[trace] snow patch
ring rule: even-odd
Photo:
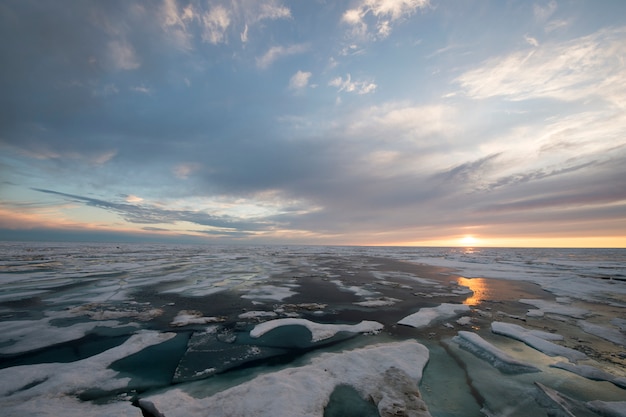
[[[192,310],[181,310],[176,317],[175,316],[170,325],[174,327],[180,327],[193,324],[202,324],[222,322],[226,319],[222,317],[204,317],[202,313],[198,311]]]
[[[533,317],[542,317],[547,313],[556,314],[580,319],[586,317],[591,313],[587,310],[583,309],[560,303],[556,303],[545,300],[537,299],[519,299],[521,303],[532,305],[538,309],[528,311],[527,315]],[[562,301],[568,299],[564,298],[558,298]]]
[[[316,342],[333,337],[337,332],[366,333],[377,332],[383,329],[383,325],[374,321],[362,321],[356,325],[336,324],[322,324],[313,322],[305,319],[293,318],[283,318],[265,322],[257,325],[250,331],[250,336],[254,338],[258,338],[270,331],[279,327],[285,326],[296,325],[305,327],[311,331],[312,335],[312,341]]]
[[[468,305],[443,303],[437,307],[427,308],[422,308],[416,313],[410,315],[400,320],[397,324],[405,325],[417,328],[421,328],[429,326],[435,321],[449,319],[461,313],[470,311],[470,307]]]

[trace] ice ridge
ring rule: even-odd
[[[459,331],[457,335],[453,339],[460,347],[472,353],[476,356],[485,360],[501,372],[509,374],[515,374],[537,372],[541,371],[531,364],[517,360],[508,354],[482,338],[478,334],[466,331]]]

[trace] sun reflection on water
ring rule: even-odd
[[[459,277],[457,281],[459,285],[467,287],[474,293],[463,302],[463,304],[471,306],[479,305],[480,301],[488,298],[487,296],[490,292],[489,286],[484,278],[469,278]]]

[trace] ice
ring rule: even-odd
[[[153,331],[141,331],[131,337],[123,344],[91,357],[70,363],[48,363],[18,366],[0,369],[0,407],[3,411],[3,415],[20,415],[24,410],[29,408],[25,403],[35,401],[41,403],[44,399],[50,402],[52,410],[56,400],[63,402],[70,398],[90,389],[96,389],[104,391],[112,391],[127,387],[130,381],[128,377],[118,378],[118,372],[108,368],[112,363],[144,349],[150,346],[162,343],[174,337],[175,333],[161,333]]]
[[[470,311],[470,307],[468,305],[443,303],[436,307],[426,308],[421,308],[418,312],[405,317],[398,322],[398,324],[419,328],[427,327],[436,321],[448,319],[456,316],[459,314]]]
[[[237,316],[242,319],[263,318],[269,317],[273,318],[278,316],[277,312],[271,311],[247,311],[249,312],[242,313]]]
[[[491,327],[492,333],[503,335],[521,341],[537,350],[538,350],[549,356],[562,356],[574,362],[588,358],[585,354],[576,350],[552,343],[548,340],[561,340],[562,336],[540,331],[533,330],[529,330],[521,326],[509,323],[499,322],[492,322]]]
[[[245,295],[242,295],[242,298],[256,300],[263,300],[282,301],[285,299],[297,294],[297,292],[292,291],[290,288],[286,287],[270,285],[263,285],[261,286],[257,286],[253,288],[248,290]]]
[[[37,320],[26,320],[6,321],[0,322],[0,334],[2,334],[2,338],[7,344],[0,347],[0,354],[14,354],[38,349],[56,344],[79,339],[83,337],[88,333],[99,327],[119,327],[119,322],[115,321],[83,322],[64,327],[56,327],[50,323],[54,320],[67,318],[72,316],[69,312],[55,312],[51,311],[45,313],[47,317]]]
[[[352,386],[364,398],[372,398],[377,404],[380,413],[385,416],[402,415],[417,417],[431,416],[423,407],[416,385],[421,380],[423,368],[428,360],[428,350],[416,341],[409,341],[377,345],[340,353],[325,353],[313,359],[310,364],[259,376],[252,380],[205,398],[194,398],[182,388],[175,388],[163,393],[141,398],[138,403],[143,407],[152,406],[162,414],[168,417],[203,415],[235,417],[259,416],[286,417],[322,417],[331,394],[338,385]]]
[[[527,314],[528,316],[537,317],[543,317],[547,313],[556,314],[581,319],[591,314],[590,311],[561,303],[555,303],[550,301],[538,299],[519,299],[521,303],[532,305],[536,307],[536,310],[530,310]]]
[[[621,331],[626,331],[626,319],[618,318],[614,318],[610,321],[614,326],[618,327]]]
[[[598,381],[608,381],[619,387],[626,389],[626,377],[617,377],[599,368],[589,365],[575,365],[565,362],[559,362],[550,366],[563,369],[581,376],[588,379]]]
[[[537,400],[547,407],[549,416],[568,417],[595,417],[596,415],[589,410],[582,402],[574,399],[560,392],[548,387],[541,383],[535,382],[536,385],[540,390],[544,397]]]
[[[69,309],[69,313],[78,316],[85,315],[94,320],[115,320],[123,318],[133,318],[142,321],[148,321],[163,314],[163,310],[159,308],[151,308],[149,304],[127,303],[120,305],[114,305],[102,303],[90,303]]]
[[[353,303],[353,304],[364,307],[379,307],[390,306],[402,301],[398,299],[389,297],[382,297],[378,298],[369,299],[365,301],[357,302]]]
[[[400,272],[394,272],[384,271],[386,272],[378,271],[373,271],[372,273],[376,279],[385,282],[389,282],[389,279],[400,280],[404,280],[413,281],[425,285],[435,285],[439,284],[438,282],[430,279],[419,277],[413,274],[406,273]]]
[[[336,324],[322,324],[313,322],[305,319],[293,318],[285,318],[268,321],[257,325],[250,331],[250,336],[254,338],[258,338],[274,329],[285,326],[302,326],[308,329],[312,335],[312,342],[316,342],[330,338],[339,332],[360,333],[364,333],[377,332],[383,329],[383,325],[374,321],[362,321],[356,325]]]
[[[485,340],[475,333],[464,331],[459,331],[457,336],[453,340],[462,348],[485,360],[497,369],[504,373],[513,374],[535,372],[540,372],[538,368],[528,363],[523,362],[516,359]]]
[[[586,403],[587,407],[603,417],[626,417],[626,401],[618,401],[610,402],[598,400],[594,400]]]
[[[580,320],[578,323],[579,327],[585,332],[604,339],[609,341],[619,346],[626,347],[626,335],[619,331],[619,330],[592,323],[588,321]]]
[[[334,280],[330,282],[335,284],[342,291],[351,292],[357,296],[366,297],[373,297],[379,295],[379,292],[370,290],[365,288],[361,286],[348,286],[344,284],[341,280]]]
[[[208,317],[204,317],[201,312],[193,310],[181,310],[176,317],[175,316],[170,325],[174,327],[180,327],[193,324],[202,324],[222,322],[225,320],[223,317],[216,317],[212,316]]]

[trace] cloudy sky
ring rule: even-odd
[[[626,1],[617,0],[492,0],[153,0],[137,1],[115,0],[0,0],[0,239],[57,240],[147,240],[211,242],[342,244],[560,246],[626,246]]]

